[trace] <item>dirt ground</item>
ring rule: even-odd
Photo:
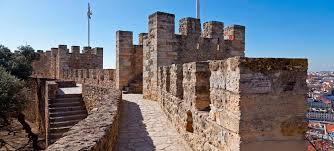
[[[3,129],[0,129],[0,151],[26,151],[33,150],[32,147],[32,142],[29,142],[28,134],[25,132],[22,126],[16,119],[12,119],[11,121],[11,125]],[[44,147],[44,141],[45,140],[41,139],[39,141],[39,146]],[[36,133],[36,132],[33,127],[33,132]],[[8,130],[3,130],[6,129]]]

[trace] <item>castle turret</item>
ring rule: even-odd
[[[173,45],[175,34],[175,15],[173,14],[165,13],[161,12],[157,12],[149,16],[149,28],[150,34],[155,36],[154,37],[156,42],[154,46],[155,50],[157,53],[157,64],[158,66],[171,65],[174,61],[176,58],[176,54],[173,49]]]
[[[149,16],[149,28],[148,39],[144,41],[144,48],[143,52],[144,60],[143,65],[144,63],[143,75],[144,81],[143,86],[144,97],[156,99],[157,95],[157,77],[158,67],[166,65],[170,65],[174,63],[177,58],[177,54],[174,49],[175,49],[175,15],[167,13],[157,12]]]

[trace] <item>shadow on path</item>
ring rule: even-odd
[[[118,145],[116,150],[121,151],[127,151],[131,150],[136,151],[151,151],[156,150],[156,149],[150,136],[146,128],[146,126],[143,122],[143,116],[140,108],[139,105],[133,102],[130,102],[126,100],[123,100],[121,115],[122,115],[121,120]]]

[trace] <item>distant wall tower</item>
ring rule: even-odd
[[[133,33],[129,31],[117,31],[116,38],[116,57],[117,55],[116,64],[116,87],[121,90],[127,87],[128,87],[128,93],[129,91],[133,93],[142,93],[142,83],[143,63],[143,38],[144,38],[146,34],[145,33],[141,33],[138,38],[139,38],[139,45],[134,45],[133,42]]]
[[[116,62],[116,87],[121,90],[122,90],[125,85],[126,85],[130,78],[129,76],[131,75],[131,59],[133,51],[133,33],[129,31],[117,31],[116,36],[116,57],[117,55]]]

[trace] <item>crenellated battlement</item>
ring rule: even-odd
[[[80,49],[80,46],[71,46],[69,50],[67,47],[67,45],[60,45],[56,48],[52,48],[49,50],[43,51],[45,50],[37,50],[37,54],[38,53],[41,55],[48,54],[46,53],[51,53],[58,54],[59,51],[57,50],[62,50],[62,53],[71,55],[72,54],[90,55],[103,55],[103,48],[99,47],[94,48],[88,47],[83,47],[83,49]]]
[[[157,83],[157,67],[175,64],[180,64],[197,61],[216,60],[220,60],[236,56],[245,56],[245,27],[240,25],[232,25],[224,28],[224,23],[219,21],[209,21],[202,24],[199,19],[188,17],[180,19],[179,24],[179,34],[175,34],[175,15],[161,12],[157,12],[149,16],[149,21],[148,34],[142,38],[144,38],[143,42],[144,72],[143,77],[150,80],[144,80],[144,96],[148,98],[155,98],[157,92],[155,91]]]
[[[33,76],[36,77],[46,77],[50,78],[57,79],[61,78],[64,70],[73,69],[103,69],[103,48],[97,47],[96,48],[86,47],[83,48],[82,52],[80,52],[80,46],[72,46],[68,49],[67,45],[57,45],[59,47],[53,48],[49,51],[44,51],[40,50],[37,52],[41,55],[40,60],[33,62],[33,69],[34,67]]]
[[[115,69],[69,69],[63,71],[63,75],[62,79],[67,80],[72,80],[80,84],[87,84],[98,85],[106,87],[110,87],[114,88],[115,80]]]

